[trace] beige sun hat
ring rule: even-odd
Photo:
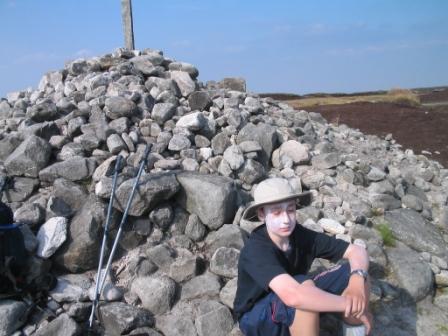
[[[283,178],[269,178],[258,184],[254,191],[254,201],[250,203],[244,212],[242,218],[246,220],[250,220],[257,217],[256,210],[261,206],[274,203],[283,202],[288,200],[297,199],[300,204],[308,203],[312,194],[309,191],[300,193],[295,192],[293,188],[287,180]]]

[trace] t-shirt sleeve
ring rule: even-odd
[[[349,245],[349,243],[343,240],[334,238],[327,235],[323,233],[314,232],[313,236],[312,253],[314,258],[323,258],[331,261],[336,262],[342,258],[345,252]]]
[[[263,289],[268,290],[270,281],[277,276],[281,274],[288,273],[282,265],[276,252],[272,247],[261,244],[251,244],[243,253],[242,257],[244,265],[244,269],[257,284]]]

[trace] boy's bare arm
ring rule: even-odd
[[[298,283],[295,279],[288,274],[285,273],[277,276],[269,282],[269,287],[273,290],[286,305],[297,309],[318,312],[344,312],[347,317],[351,315],[351,305],[348,298],[328,293],[314,286],[310,286],[307,280],[302,284]]]
[[[351,303],[351,315],[360,318],[365,313],[368,303],[368,296],[366,293],[367,279],[365,279],[360,275],[355,274],[350,277],[348,285],[342,296],[347,297]],[[351,244],[349,246],[344,254],[343,258],[348,260],[352,271],[360,269],[366,271],[368,270],[369,264],[369,258],[366,249],[360,246]]]

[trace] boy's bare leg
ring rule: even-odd
[[[292,324],[289,329],[291,336],[319,336],[319,312],[313,312],[296,309],[295,314],[294,320]],[[314,286],[314,282],[312,280],[308,280],[304,282],[303,281],[303,285],[310,286]]]

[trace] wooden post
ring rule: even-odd
[[[130,50],[134,50],[134,37],[133,28],[132,11],[132,7],[131,0],[121,0],[123,28],[124,32],[125,40],[125,47]]]

